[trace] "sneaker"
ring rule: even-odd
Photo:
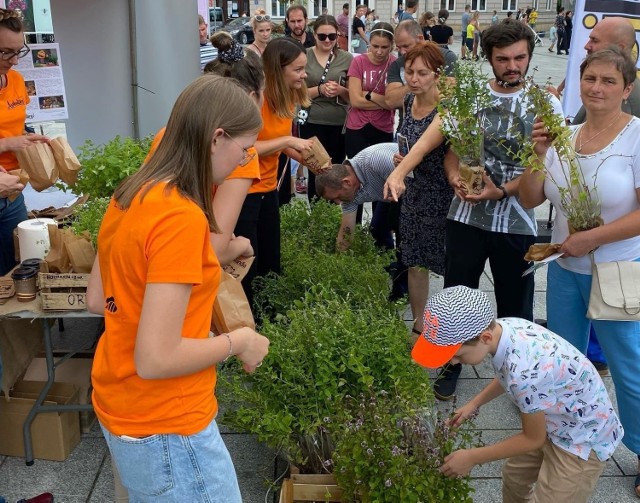
[[[452,399],[455,394],[457,382],[462,368],[462,364],[450,365],[452,364],[447,364],[441,368],[433,386],[435,396],[440,400],[447,401]]]
[[[609,375],[609,369],[607,364],[603,362],[601,362],[593,361],[592,363],[595,368],[599,374],[603,377]]]
[[[307,181],[306,177],[298,177],[296,180],[295,187],[296,193],[301,194],[306,194],[307,192]]]

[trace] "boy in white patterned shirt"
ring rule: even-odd
[[[623,430],[599,375],[589,360],[565,340],[541,326],[520,318],[494,319],[493,308],[486,295],[481,291],[460,286],[446,289],[428,299],[424,314],[424,329],[412,352],[415,361],[425,367],[436,368],[449,362],[475,365],[481,363],[487,354],[491,354],[496,377],[485,389],[456,411],[451,426],[460,425],[481,406],[505,392],[521,412],[522,432],[486,447],[458,450],[448,455],[440,471],[450,477],[465,475],[477,464],[508,458],[503,468],[503,502],[508,503],[560,499],[573,503],[588,502],[607,459],[611,457],[623,435]]]

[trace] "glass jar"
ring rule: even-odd
[[[15,269],[12,274],[12,278],[15,286],[17,300],[20,302],[29,302],[35,300],[37,291],[36,282],[38,271],[38,269],[31,267],[24,267],[22,266]]]

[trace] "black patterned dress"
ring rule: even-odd
[[[445,222],[454,193],[447,180],[444,169],[444,159],[447,149],[444,142],[423,158],[413,172],[415,178],[407,180],[407,188],[402,200],[400,216],[400,250],[403,263],[409,267],[414,266],[424,267],[439,275],[444,275],[444,266]],[[407,137],[410,148],[414,145],[433,120],[437,110],[435,109],[425,117],[419,120],[414,119],[411,111],[415,95],[409,94],[405,99],[406,114],[398,132]]]

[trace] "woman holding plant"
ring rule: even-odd
[[[154,155],[116,189],[101,226],[98,251],[87,289],[88,310],[105,317],[105,331],[98,344],[92,369],[93,403],[112,457],[132,502],[207,501],[226,503],[242,501],[231,459],[218,431],[215,419],[219,407],[215,396],[216,364],[236,355],[248,372],[255,370],[266,356],[269,340],[247,327],[211,338],[210,328],[214,298],[222,270],[209,241],[210,232],[219,230],[212,210],[211,191],[238,165],[243,162],[262,125],[259,111],[247,93],[230,79],[205,74],[190,85],[179,95],[168,122],[165,135]]]
[[[438,80],[444,61],[440,48],[433,42],[424,42],[417,45],[405,55],[405,78],[410,90],[404,101],[405,118],[397,133],[405,136],[412,150],[428,128],[435,137],[434,146],[426,152],[419,144],[420,155],[409,155],[405,158],[398,153],[393,156],[397,166],[385,183],[385,191],[390,193],[391,198],[397,200],[400,193],[404,191],[404,179],[413,170],[414,177],[406,189],[400,211],[400,250],[402,263],[409,267],[408,274],[409,298],[415,321],[413,331],[418,336],[422,331],[422,315],[429,291],[429,270],[444,276],[444,246],[446,218],[453,195],[453,191],[444,172],[444,159],[448,149],[439,128],[440,121],[437,110],[438,100]]]
[[[636,75],[635,63],[619,48],[613,47],[590,54],[580,66],[580,92],[586,115],[586,122],[567,131],[561,122],[553,122],[542,110],[533,130],[534,163],[522,177],[519,189],[522,205],[533,208],[548,198],[557,210],[552,242],[561,243],[562,257],[549,265],[547,284],[548,327],[569,341],[581,351],[586,352],[590,328],[592,323],[608,362],[615,387],[621,421],[625,429],[623,443],[638,456],[640,473],[640,376],[638,369],[640,358],[640,322],[589,320],[586,316],[591,286],[592,254],[595,262],[640,261],[640,120],[622,111],[621,105],[631,92]],[[640,496],[640,474],[635,482],[636,493]]]

